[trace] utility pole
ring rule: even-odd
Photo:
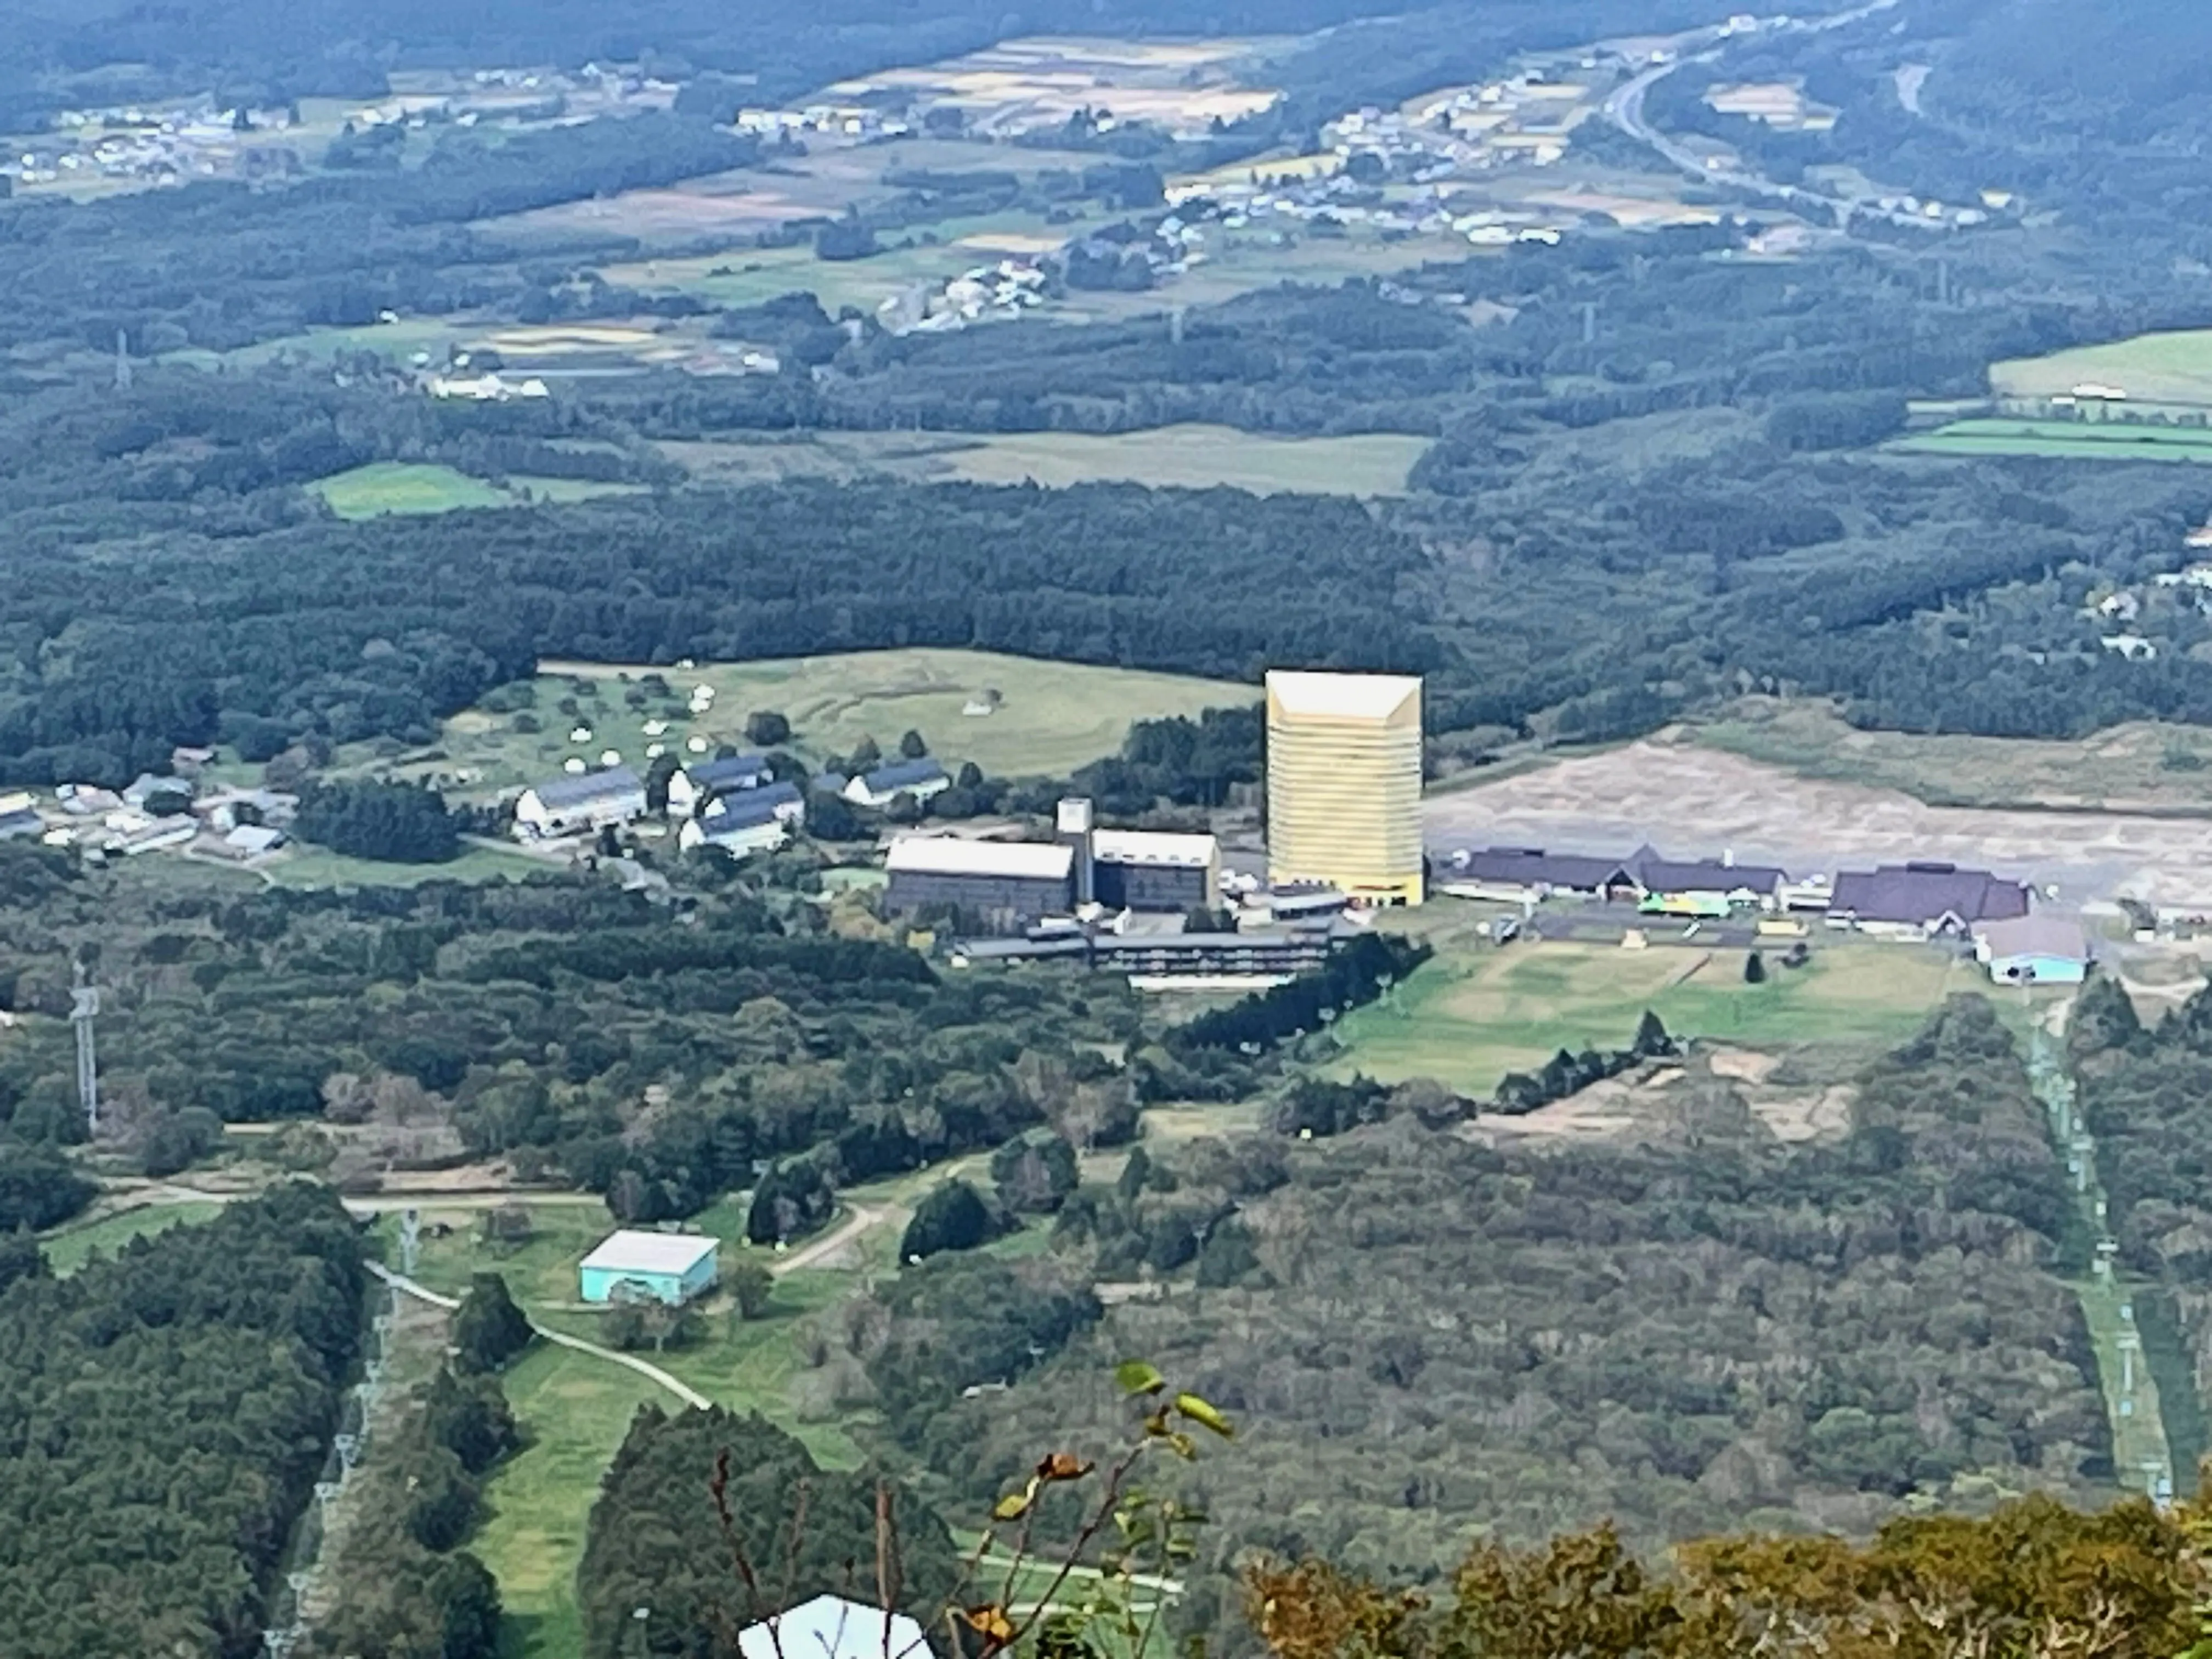
[[[88,981],[82,960],[74,964],[70,1021],[75,1031],[78,1093],[86,1123],[88,1139],[95,1139],[100,1127],[98,1080],[94,1023],[100,1008],[100,989]]]

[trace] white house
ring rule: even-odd
[[[938,762],[927,758],[895,762],[851,779],[841,793],[855,805],[880,809],[902,796],[921,803],[951,787],[952,781]]]
[[[780,848],[788,842],[793,827],[805,822],[805,801],[797,786],[783,781],[717,798],[708,803],[707,811],[686,822],[678,834],[678,845],[685,850],[713,845],[738,857]]]
[[[519,838],[545,838],[592,832],[605,826],[625,824],[644,816],[646,810],[645,786],[629,767],[618,766],[608,769],[557,779],[526,790],[515,805],[515,826]]]
[[[756,789],[774,781],[774,772],[764,755],[745,754],[720,759],[690,763],[671,775],[667,792],[670,812],[689,817],[716,798],[735,792]]]

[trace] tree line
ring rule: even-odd
[[[0,1627],[23,1659],[127,1659],[157,1650],[222,1659],[258,1649],[282,1553],[330,1454],[356,1358],[368,1283],[356,1230],[330,1192],[292,1185],[228,1208],[216,1221],[136,1243],[64,1279],[35,1271],[0,1291],[0,1531],[11,1541],[0,1556]]]
[[[1984,1001],[1955,1000],[1913,1042],[1860,1073],[1849,1131],[1836,1139],[1787,1146],[1756,1120],[1735,1085],[1692,1066],[1639,1143],[1530,1147],[1472,1143],[1454,1115],[1432,1127],[1410,1108],[1330,1138],[1218,1140],[1133,1158],[1117,1185],[1085,1184],[1061,1208],[1048,1267],[1079,1282],[1164,1280],[1169,1295],[1119,1297],[1103,1322],[1011,1387],[886,1420],[932,1472],[931,1492],[975,1502],[1019,1474],[1000,1449],[1048,1431],[1086,1450],[1104,1444],[1110,1403],[1084,1380],[1104,1356],[1143,1352],[1256,1427],[1234,1458],[1206,1466],[1207,1504],[1223,1536],[1206,1546],[1202,1584],[1244,1552],[1387,1560],[1413,1582],[1440,1583],[1464,1554],[1469,1528],[1519,1546],[1611,1516],[1638,1543],[1706,1536],[1718,1526],[1863,1534],[1927,1506],[1984,1513],[1996,1490],[2043,1490],[2071,1502],[2100,1502],[2112,1477],[2111,1441],[2087,1328],[2063,1277],[2081,1262],[2068,1178],[2048,1144],[2016,1043]],[[1186,1630],[1220,1634],[1235,1610],[1202,1587],[1188,1604]],[[844,1373],[836,1352],[821,1357],[821,1386],[869,1400]]]

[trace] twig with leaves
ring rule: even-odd
[[[1096,1651],[1095,1637],[1109,1631],[1127,1642],[1128,1659],[1140,1659],[1157,1628],[1167,1592],[1158,1587],[1140,1623],[1135,1592],[1145,1577],[1163,1587],[1169,1573],[1196,1555],[1195,1534],[1207,1517],[1199,1510],[1132,1484],[1131,1478],[1144,1461],[1164,1450],[1185,1461],[1195,1460],[1198,1448],[1188,1425],[1225,1439],[1236,1432],[1227,1415],[1195,1392],[1170,1392],[1165,1377],[1148,1362],[1130,1359],[1116,1368],[1115,1382],[1141,1412],[1134,1442],[1106,1468],[1097,1495],[1055,1564],[1041,1559],[1034,1547],[1035,1528],[1045,1495],[1056,1487],[1077,1487],[1097,1472],[1097,1465],[1064,1451],[1041,1459],[1022,1490],[1001,1497],[971,1559],[978,1567],[989,1557],[1000,1526],[1020,1522],[997,1598],[963,1610],[962,1620],[982,1641],[981,1659],[1017,1649],[1034,1635],[1039,1648],[1057,1654]],[[1118,1541],[1103,1552],[1090,1591],[1076,1607],[1062,1607],[1059,1597],[1094,1545],[1111,1527]],[[1018,1607],[1013,1591],[1025,1571],[1051,1571],[1051,1581],[1032,1603]]]

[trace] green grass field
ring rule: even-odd
[[[832,316],[849,304],[872,314],[878,305],[919,285],[935,286],[975,267],[994,265],[1012,253],[1031,258],[1085,232],[1085,221],[1051,224],[1040,214],[1018,211],[945,221],[896,235],[929,234],[935,241],[893,247],[864,259],[825,261],[817,257],[811,246],[741,248],[698,256],[639,260],[607,266],[600,273],[609,283],[652,291],[687,293],[723,307],[738,308],[757,305],[793,291],[811,292]]]
[[[1538,1067],[1559,1048],[1625,1048],[1646,1008],[1657,1012],[1671,1033],[1768,1050],[1814,1043],[1881,1049],[1908,1037],[1946,995],[1984,983],[1975,969],[1932,948],[1830,938],[1814,938],[1814,959],[1801,970],[1771,966],[1765,984],[1742,982],[1742,951],[1718,951],[1686,981],[1682,976],[1706,953],[1670,946],[1632,952],[1614,946],[1535,942],[1497,948],[1480,943],[1440,943],[1437,954],[1385,1003],[1358,1010],[1334,1028],[1350,1050],[1335,1068],[1342,1076],[1358,1072],[1388,1083],[1428,1076],[1473,1097],[1486,1097],[1506,1073]]]
[[[471,843],[456,859],[442,864],[393,863],[351,857],[319,848],[300,846],[262,867],[264,872],[273,884],[298,888],[416,886],[433,881],[484,882],[516,879],[552,867],[519,851],[497,850],[488,845]]]
[[[340,519],[356,521],[389,514],[432,514],[460,509],[514,507],[530,500],[562,503],[634,491],[637,486],[593,483],[583,480],[517,477],[498,486],[441,465],[379,462],[322,478],[311,487]]]
[[[504,1380],[510,1404],[530,1438],[526,1448],[498,1470],[487,1493],[488,1518],[468,1545],[497,1578],[505,1615],[501,1659],[576,1659],[582,1648],[581,1622],[574,1588],[591,1506],[601,1479],[639,1407],[649,1403],[681,1410],[665,1391],[643,1376],[586,1354],[541,1342],[509,1370]]]
[[[2125,422],[2062,422],[2001,419],[1975,419],[1953,422],[1933,432],[1893,440],[1887,447],[1895,453],[1943,456],[1992,456],[2139,462],[2212,463],[2212,429],[2160,427]]]
[[[2001,362],[1990,366],[1991,388],[2002,396],[2033,398],[2069,395],[2075,386],[2088,382],[2125,389],[2131,401],[2212,406],[2212,329],[2151,333],[2098,345],[2072,349],[2042,357]]]
[[[471,1545],[499,1580],[507,1613],[502,1659],[575,1659],[581,1640],[573,1582],[600,1478],[641,1403],[684,1409],[674,1397],[650,1379],[602,1358],[541,1343],[507,1374],[507,1394],[528,1436],[527,1448],[499,1470],[489,1492],[490,1517]],[[753,1322],[737,1320],[722,1296],[702,1304],[705,1338],[692,1348],[644,1356],[718,1403],[738,1412],[757,1410],[799,1437],[823,1466],[852,1468],[865,1460],[850,1431],[860,1417],[816,1421],[795,1410],[792,1382],[803,1369],[798,1336],[806,1316],[836,1305],[878,1273],[895,1270],[896,1245],[911,1202],[950,1170],[938,1169],[850,1191],[848,1203],[883,1215],[835,1265],[802,1268],[779,1277],[767,1316]],[[523,1243],[486,1243],[476,1222],[481,1206],[426,1203],[416,1278],[432,1289],[458,1295],[477,1271],[498,1271],[535,1322],[591,1340],[600,1338],[602,1316],[578,1302],[577,1263],[615,1224],[600,1205],[549,1201],[532,1205],[533,1235]],[[773,1255],[741,1243],[744,1209],[727,1199],[692,1218],[696,1227],[723,1240],[723,1272],[744,1261],[769,1263]],[[380,1225],[391,1257],[396,1224],[387,1217]],[[999,1247],[1018,1249],[1028,1234],[1019,1234]]]
[[[174,1226],[204,1223],[222,1213],[222,1205],[198,1201],[147,1206],[106,1216],[95,1220],[66,1225],[40,1239],[41,1247],[55,1273],[64,1275],[78,1271],[94,1255],[112,1257],[133,1239],[154,1235]]]
[[[1687,728],[1695,742],[1811,777],[1899,791],[1936,805],[2144,811],[2212,815],[2212,731],[2195,726],[2138,722],[2116,726],[2080,741],[2051,741],[1857,730],[1822,703],[1754,697],[1744,700],[1717,718]]]
[[[459,793],[489,794],[557,775],[571,757],[593,763],[609,749],[641,768],[653,741],[682,756],[690,739],[743,746],[749,713],[776,709],[793,722],[793,750],[808,761],[848,752],[865,734],[891,755],[906,730],[919,730],[949,769],[972,759],[994,776],[1058,775],[1118,750],[1132,721],[1255,702],[1257,688],[1226,682],[953,650],[917,648],[661,670],[676,696],[634,708],[626,699],[645,668],[550,663],[536,684],[537,706],[527,715],[541,730],[518,731],[515,716],[470,710],[447,722],[434,758],[378,763],[367,755],[340,757],[346,765],[408,777],[439,776]],[[703,684],[717,692],[711,714],[691,717],[686,702],[691,688]],[[962,710],[988,687],[1002,694],[995,713],[976,717]],[[645,732],[649,720],[667,722],[658,737]],[[570,740],[579,726],[592,732],[587,740]]]

